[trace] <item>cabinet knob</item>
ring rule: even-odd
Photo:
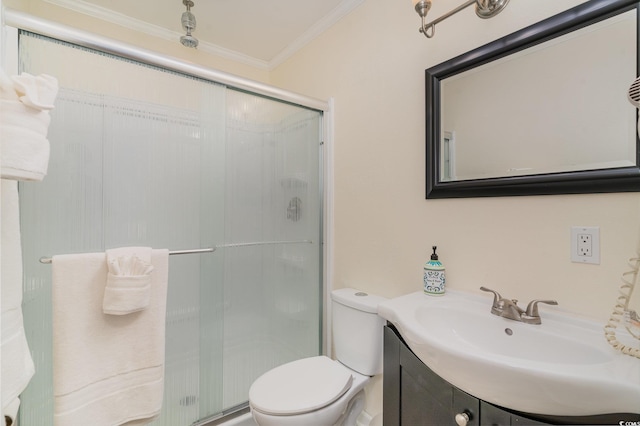
[[[459,413],[455,415],[455,421],[458,426],[465,426],[469,423],[470,417],[469,413],[465,412],[461,413]]]

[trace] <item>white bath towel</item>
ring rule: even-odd
[[[103,313],[102,306],[108,270],[105,253],[54,256],[52,260],[53,276],[53,342],[54,364],[54,425],[59,426],[110,426],[128,424],[145,424],[159,414],[163,399],[165,323],[166,300],[168,273],[168,250],[152,250],[151,262],[153,266],[150,304],[146,309],[127,315],[108,315]]]
[[[103,313],[113,315],[125,315],[145,309],[150,304],[151,286],[151,273],[153,269],[151,262],[151,248],[147,247],[123,247],[125,248],[110,249],[106,251],[108,271],[108,275],[103,300]]]
[[[53,103],[58,91],[57,80],[53,77],[46,75],[33,76],[26,73],[10,78],[0,69],[0,153],[0,176],[5,179],[38,181],[42,180],[47,173],[50,149],[47,134],[50,121],[49,111],[54,107]]]
[[[2,326],[1,355],[1,374],[2,414],[7,415],[15,420],[15,415],[19,404],[18,397],[26,387],[34,373],[34,366],[30,354],[23,325],[22,304],[22,262],[19,217],[19,204],[17,182],[3,179],[0,187],[1,201],[1,236],[0,243],[2,247],[1,266],[1,320]]]

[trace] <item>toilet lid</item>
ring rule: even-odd
[[[328,405],[342,396],[351,386],[353,378],[349,370],[341,364],[325,356],[318,356],[294,361],[275,368],[262,375],[252,385],[249,392],[249,400],[253,408],[266,414],[279,415],[286,415],[299,414],[316,410]]]

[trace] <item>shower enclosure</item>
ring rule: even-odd
[[[153,425],[186,426],[246,406],[249,386],[258,375],[284,362],[321,353],[322,347],[322,111],[229,87],[207,79],[112,55],[28,32],[19,35],[19,71],[57,76],[61,87],[49,130],[51,153],[48,174],[43,182],[20,184],[24,272],[24,312],[27,335],[37,371],[22,399],[21,426],[44,426],[53,424],[52,380],[51,267],[38,261],[41,257],[67,253],[100,252],[112,247],[147,246],[177,251],[210,248],[214,251],[170,256],[166,336],[165,394],[162,415]]]

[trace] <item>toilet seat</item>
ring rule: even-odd
[[[253,409],[272,415],[292,415],[305,413],[317,410],[331,404],[345,394],[352,384],[353,377],[349,369],[325,356],[317,356],[291,362],[272,369],[257,379],[250,388],[249,399]]]

